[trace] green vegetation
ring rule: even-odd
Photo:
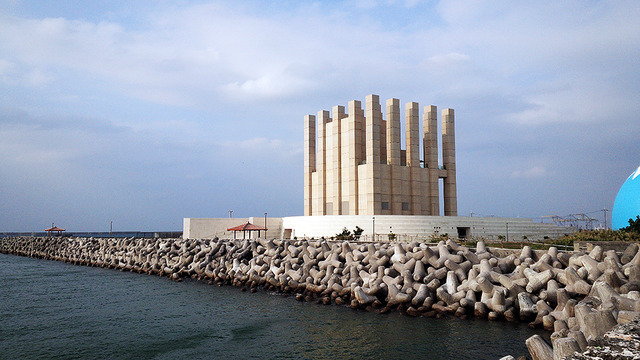
[[[618,242],[640,242],[640,215],[633,219],[629,219],[629,226],[618,230],[586,230],[571,234],[567,234],[557,239],[552,239],[545,235],[543,243],[528,242],[525,236],[522,242],[504,241],[505,237],[499,234],[497,242],[486,241],[486,246],[493,247],[515,249],[523,247],[528,244],[533,249],[545,250],[552,246],[555,246],[561,249],[572,249],[575,242],[613,241]]]
[[[630,219],[628,220],[629,224],[627,227],[620,229],[621,231],[628,232],[640,233],[640,216],[636,216],[636,219]]]
[[[350,230],[349,230],[345,227],[344,227],[341,233],[336,234],[335,237],[336,240],[349,240],[353,239],[353,236]]]
[[[474,239],[464,239],[464,246],[471,248],[476,248],[478,240]]]
[[[438,243],[441,241],[445,241],[449,240],[449,236],[447,233],[439,234],[437,231],[433,233],[426,239],[426,242],[431,243]]]
[[[606,230],[600,230],[582,231],[577,233],[566,235],[556,240],[549,240],[544,242],[559,245],[571,245],[577,241],[621,241],[625,242],[630,241],[640,241],[640,232],[636,231],[627,231],[624,229],[616,230],[618,231],[608,229]]]
[[[572,234],[566,234],[562,237],[556,240],[545,240],[544,243],[553,246],[559,245],[564,246],[573,246],[574,242],[614,241],[625,242],[640,241],[640,216],[636,216],[636,219],[629,219],[629,226],[618,230],[604,229],[606,230],[594,230],[582,231]]]
[[[342,232],[335,235],[335,239],[338,240],[358,240],[363,232],[364,230],[358,226],[356,226],[356,229],[352,232],[345,227],[346,228],[343,228]]]
[[[356,228],[353,232],[353,236],[355,240],[358,240],[363,232],[364,230],[358,226],[356,226]]]
[[[552,239],[545,235],[543,243],[530,242],[526,236],[522,236],[522,241],[506,241],[505,236],[499,235],[496,241],[486,241],[487,247],[493,247],[513,249],[517,249],[529,245],[533,249],[547,249],[553,245],[561,249],[573,248],[574,242],[610,241],[631,242],[640,242],[640,215],[633,219],[629,219],[629,226],[618,230],[585,230],[571,234],[567,234],[557,239]],[[335,235],[333,238],[337,240],[358,240],[364,230],[357,225],[355,230],[351,231],[344,227],[342,232]],[[448,233],[440,234],[436,231],[424,240],[429,243],[437,243],[440,241],[447,241],[449,238]],[[464,246],[475,247],[478,239],[464,239]],[[387,238],[391,241],[397,240],[397,234],[389,233]]]

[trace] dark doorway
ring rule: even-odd
[[[466,239],[470,234],[470,228],[468,227],[457,227],[458,238],[461,239]]]

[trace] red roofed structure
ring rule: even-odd
[[[59,236],[60,235],[66,230],[53,225],[51,226],[53,227],[44,230],[50,234],[50,236],[53,232],[57,232]]]
[[[239,231],[243,231],[243,239],[245,239],[246,234],[247,230],[249,232],[249,236],[251,239],[251,233],[254,231],[258,231],[258,237],[260,237],[260,231],[267,231],[267,228],[258,226],[250,223],[250,222],[245,223],[245,224],[230,228],[227,229],[227,231],[233,231],[234,233],[234,239],[236,239],[236,232]]]

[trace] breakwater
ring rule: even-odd
[[[183,233],[182,231],[116,231],[94,232],[73,232],[66,231],[59,233],[54,233],[56,236],[69,237],[118,238],[169,238],[182,237]],[[43,231],[41,232],[0,232],[0,238],[9,237],[50,237],[52,234]]]
[[[616,324],[634,319],[640,309],[640,254],[636,245],[630,245],[621,257],[612,251],[603,252],[598,246],[589,253],[565,253],[553,248],[540,255],[526,247],[518,254],[501,257],[495,255],[480,242],[475,252],[450,240],[439,244],[409,243],[376,243],[364,244],[344,242],[257,240],[109,239],[74,238],[0,238],[0,251],[4,253],[63,261],[81,265],[96,266],[167,276],[175,280],[188,277],[253,289],[261,287],[280,292],[295,293],[298,300],[342,304],[378,312],[398,310],[410,316],[437,316],[450,313],[462,318],[473,316],[493,320],[523,321],[553,331],[551,346],[538,336],[527,339],[527,346],[533,359],[550,359],[586,349],[587,340],[597,339]]]

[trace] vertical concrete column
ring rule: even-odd
[[[419,138],[419,105],[415,102],[406,103],[405,130],[406,128],[406,164],[410,167],[420,167]]]
[[[381,112],[379,100],[379,96],[371,94],[366,97],[366,109],[365,113],[366,121],[366,126],[365,130],[366,134],[366,163],[379,164],[380,162],[380,134]]]
[[[399,99],[389,99],[386,101],[387,129],[386,127],[387,135],[387,153],[388,163],[391,165],[400,165],[400,153],[401,139],[400,116]]]
[[[387,147],[386,132],[387,122],[382,116],[382,112],[380,112],[381,116],[380,117],[380,127],[379,125],[380,131],[380,159],[379,163],[382,164],[387,164],[388,162]]]
[[[420,166],[420,149],[419,126],[419,104],[415,102],[410,102],[405,105],[406,153],[406,164],[409,168],[410,198],[410,211],[412,215],[419,215],[421,212],[420,199],[421,191],[418,170]]]
[[[360,132],[363,131],[361,121],[362,113],[361,102],[353,100],[348,103],[348,115],[346,119],[342,121],[342,184],[342,204],[341,209],[343,215],[358,215],[358,160],[360,156],[361,148],[361,139]]]
[[[402,209],[401,205],[402,201],[400,196],[402,191],[402,182],[395,172],[395,168],[400,166],[401,148],[400,104],[398,99],[392,98],[386,101],[386,117],[387,115],[386,128],[387,134],[386,138],[387,154],[387,162],[390,166],[389,173],[389,182],[390,204],[391,214],[396,215],[401,214]]]
[[[430,173],[428,168],[418,168],[420,181],[421,193],[419,198],[420,208],[420,215],[431,215],[430,193],[429,184],[429,175]]]
[[[360,138],[359,142],[360,146],[358,157],[358,164],[362,164],[366,163],[367,150],[366,125],[366,119],[364,111],[361,106],[361,101],[359,106],[360,115],[358,119],[359,133]]]
[[[425,167],[428,167],[429,171],[428,190],[429,188],[429,215],[436,216],[440,216],[439,197],[439,184],[438,155],[438,150],[437,115],[437,107],[432,105],[424,107],[423,126],[423,141],[425,161]]]
[[[455,150],[455,138],[454,109],[444,109],[442,112],[442,129],[443,163],[447,173],[446,177],[444,180],[444,216],[457,216],[457,200],[456,177]]]
[[[356,152],[355,159],[355,167],[354,169],[357,181],[356,183],[350,185],[356,189],[355,196],[350,197],[350,205],[354,210],[349,209],[351,214],[358,214],[362,213],[360,208],[362,200],[367,198],[365,197],[366,188],[361,181],[364,176],[365,175],[360,173],[359,168],[360,164],[364,164],[366,161],[366,125],[365,114],[360,101],[356,101],[354,104],[354,110],[356,113],[356,125],[356,143],[355,148]]]
[[[382,119],[381,108],[378,95],[371,94],[366,97],[366,107],[365,111],[366,123],[365,127],[366,147],[366,160],[367,188],[366,192],[367,200],[367,214],[379,214],[381,208],[380,197],[381,192],[380,185],[381,181],[379,169],[380,167],[380,151],[381,147],[380,138],[380,127]]]
[[[364,110],[362,109],[362,105],[360,101],[355,101],[354,105],[354,109],[356,112],[356,148],[355,146],[356,154],[356,162],[358,165],[364,163],[366,160],[366,139],[365,128],[366,126]]]
[[[306,115],[304,121],[305,122],[304,129],[304,174],[304,212],[305,216],[309,216],[314,215],[312,211],[312,175],[316,168],[316,118],[312,115]]]
[[[333,197],[332,200],[332,215],[341,215],[342,184],[341,147],[341,129],[342,119],[346,117],[344,106],[334,106],[332,109],[333,122],[332,131],[332,150],[333,164],[331,164],[332,168],[332,177],[331,181]]]
[[[328,111],[323,110],[323,111],[318,112],[318,123],[317,154],[316,158],[317,162],[316,168],[317,178],[317,185],[318,201],[317,206],[314,206],[313,213],[320,215],[326,215],[326,177],[327,160],[326,151],[326,129],[327,125],[331,120]]]

